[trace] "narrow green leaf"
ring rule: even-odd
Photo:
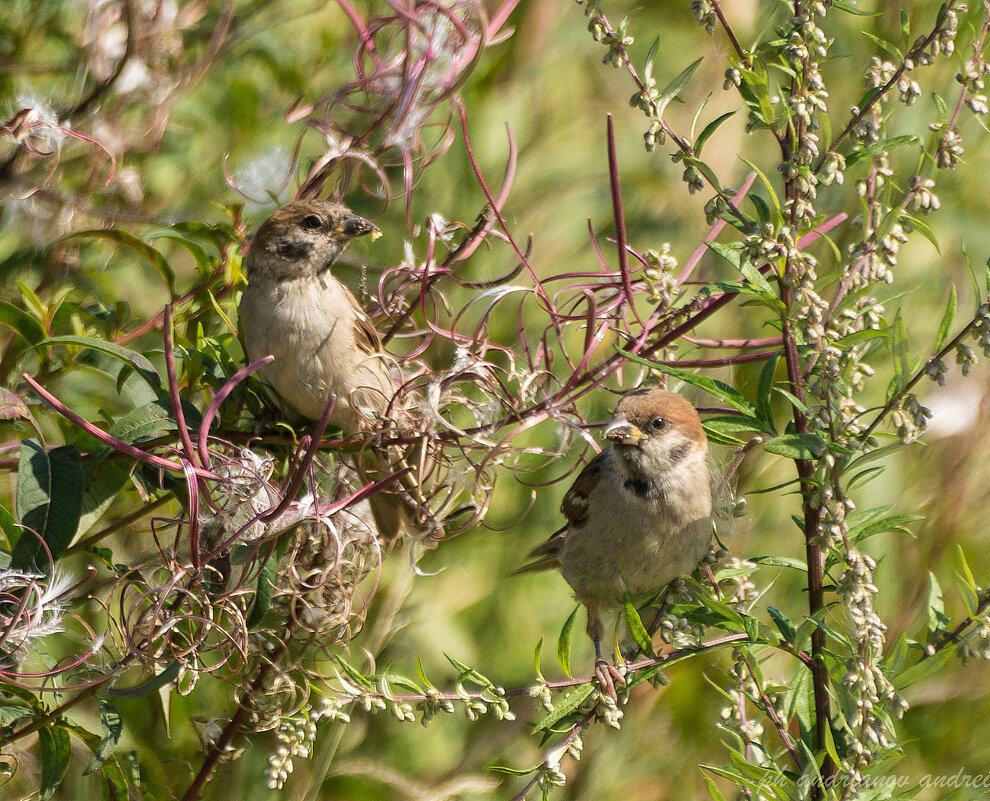
[[[926,602],[927,612],[927,629],[929,634],[933,634],[944,628],[950,622],[944,613],[945,609],[942,589],[933,572],[929,571],[928,576],[929,582]]]
[[[770,439],[762,444],[765,451],[791,459],[816,459],[822,454],[826,446],[825,442],[818,435],[810,434],[785,434]]]
[[[895,380],[899,391],[903,392],[911,376],[911,362],[909,352],[908,335],[901,311],[897,310],[891,334],[890,346],[893,357],[893,364],[895,372]]]
[[[793,643],[796,635],[796,628],[790,620],[784,613],[772,606],[768,607],[768,613],[787,643]]]
[[[40,783],[41,799],[48,799],[52,797],[64,778],[68,765],[70,750],[70,739],[68,731],[60,725],[42,727],[38,732],[38,741],[41,764],[41,778]]]
[[[880,533],[893,532],[911,533],[905,528],[906,524],[926,519],[923,515],[905,513],[883,517],[851,528],[849,534],[850,538],[858,542]]]
[[[949,340],[955,320],[957,308],[957,294],[955,285],[952,285],[948,302],[939,326],[935,344],[935,352],[941,351],[944,346]]]
[[[695,154],[700,157],[704,146],[707,141],[721,125],[736,113],[736,111],[732,111],[721,115],[707,125],[698,136],[694,145]]]
[[[93,757],[83,772],[83,775],[87,775],[99,769],[108,758],[119,741],[123,730],[122,718],[116,708],[108,701],[104,699],[99,699],[100,709],[100,718],[102,733],[99,743],[95,747]]]
[[[699,58],[685,69],[676,77],[671,82],[663,91],[657,99],[657,115],[662,116],[663,112],[668,104],[674,99],[689,81],[703,59]]]
[[[953,656],[955,649],[955,645],[950,643],[937,652],[932,656],[923,658],[910,667],[890,678],[896,690],[900,691],[911,685],[923,680],[937,673]]]
[[[781,205],[774,191],[773,184],[767,178],[760,168],[754,163],[739,155],[740,160],[748,166],[758,177],[768,193],[776,211],[776,218],[778,221],[781,217]]]
[[[855,16],[879,16],[879,12],[868,11],[841,0],[836,0],[833,4],[833,8]]]
[[[46,333],[42,325],[37,319],[8,301],[0,299],[0,325],[5,325],[21,336],[32,346],[36,346],[44,340]]]
[[[889,336],[886,330],[868,328],[862,330],[853,332],[836,340],[836,345],[840,348],[844,350],[851,347],[878,339],[885,338]]]
[[[107,354],[117,359],[133,369],[157,392],[162,391],[163,383],[161,377],[152,362],[143,355],[135,351],[95,337],[81,336],[54,336],[41,341],[35,346],[54,345],[76,346],[90,349]]]
[[[538,678],[543,681],[543,675],[541,669],[541,656],[544,639],[541,636],[536,646],[534,653],[534,671]]]
[[[743,394],[728,384],[706,376],[697,375],[686,370],[672,366],[655,363],[617,347],[618,352],[633,361],[679,379],[691,385],[701,388],[755,420],[759,419],[756,408]]]
[[[596,683],[589,681],[570,690],[556,705],[553,711],[546,714],[532,725],[537,732],[547,730],[579,707],[597,687]]]
[[[539,768],[539,766],[526,769],[516,769],[505,766],[498,765],[488,766],[488,770],[497,773],[514,776],[523,776],[531,774]]]
[[[872,41],[882,50],[894,57],[895,63],[900,63],[904,61],[903,55],[899,49],[891,43],[883,39],[865,31],[859,32],[867,38]]]
[[[644,72],[644,80],[647,84],[653,76],[653,72],[655,61],[659,51],[660,43],[660,39],[658,36],[653,42],[646,58]]]
[[[274,593],[274,581],[276,577],[278,561],[273,554],[269,556],[258,575],[255,588],[255,595],[247,618],[245,622],[249,630],[256,628],[270,609]]]
[[[721,792],[711,777],[706,774],[703,774],[703,778],[708,792],[713,801],[726,801],[725,797]]]
[[[570,678],[572,677],[570,665],[571,642],[575,623],[580,606],[576,606],[565,622],[559,636],[557,646],[557,654],[559,663],[565,674]]]
[[[169,664],[163,671],[137,686],[126,688],[111,688],[106,692],[112,697],[133,699],[146,697],[157,692],[162,688],[173,682],[178,677],[181,665],[177,660]]]
[[[628,598],[623,598],[623,604],[626,622],[634,640],[639,647],[641,651],[651,657],[655,656],[652,641],[636,608]]]
[[[936,235],[933,229],[925,222],[918,217],[906,214],[902,214],[899,219],[904,225],[905,229],[913,228],[923,235],[932,245],[941,256],[941,249]]]
[[[51,555],[52,563],[56,562],[71,542],[77,530],[81,514],[85,484],[85,474],[78,451],[74,445],[61,446],[48,452],[34,439],[22,441],[15,501],[15,516],[18,522],[35,533],[22,532],[11,557],[11,566],[16,569],[47,571],[51,565],[42,541]]]
[[[803,572],[807,572],[807,565],[801,560],[790,557],[774,555],[750,557],[747,559],[758,564],[770,566],[792,568]]]
[[[780,353],[776,353],[767,360],[762,369],[757,389],[756,405],[759,417],[767,430],[775,431],[776,427],[774,423],[772,407],[772,388],[777,365],[780,357]]]
[[[175,274],[165,258],[159,251],[135,236],[125,231],[118,229],[91,229],[73,233],[63,237],[61,241],[66,241],[70,239],[88,237],[107,240],[128,248],[146,260],[159,274],[165,282],[170,293],[174,299]]]
[[[807,412],[807,405],[791,393],[779,387],[774,387],[774,391],[787,399],[792,406],[802,412]]]
[[[758,293],[770,295],[776,298],[777,296],[773,289],[764,276],[759,271],[742,253],[741,247],[737,245],[729,245],[718,242],[709,242],[708,247],[736,269]]]

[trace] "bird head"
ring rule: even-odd
[[[620,401],[612,418],[606,426],[603,433],[606,439],[610,441],[620,461],[629,471],[642,476],[659,476],[689,461],[704,462],[707,454],[707,440],[698,414],[693,405],[680,395],[660,389],[652,388],[627,394]]]
[[[316,275],[330,268],[353,238],[369,234],[376,239],[381,233],[373,223],[357,215],[341,203],[319,200],[306,200],[290,203],[276,210],[261,226],[253,238],[245,265],[250,279],[265,276],[281,279],[290,279]]]

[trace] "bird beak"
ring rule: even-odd
[[[618,419],[610,422],[604,429],[603,434],[606,439],[621,445],[636,445],[641,441],[647,438],[640,428],[624,419]]]
[[[337,227],[335,232],[347,239],[351,239],[371,233],[372,241],[378,238],[382,235],[380,230],[375,224],[364,218],[356,215],[350,215]]]

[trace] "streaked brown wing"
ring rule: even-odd
[[[588,503],[591,495],[599,480],[605,461],[608,457],[608,450],[601,452],[590,462],[586,465],[574,483],[564,496],[561,506],[561,511],[571,527],[580,528],[586,523],[589,515]]]
[[[510,575],[551,569],[559,567],[559,556],[568,531],[571,527],[580,528],[586,523],[589,515],[588,498],[598,481],[606,455],[602,452],[586,465],[564,497],[561,506],[561,511],[568,523],[552,534],[547,541],[532,549],[526,556],[532,560],[511,573]]]
[[[360,349],[370,355],[380,354],[384,349],[378,332],[352,293],[342,285],[343,291],[347,293],[355,308],[355,342]]]

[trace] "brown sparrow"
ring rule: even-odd
[[[624,683],[620,673],[604,660],[601,642],[604,632],[600,611],[621,605],[624,597],[631,598],[662,587],[675,578],[691,572],[708,553],[712,536],[710,475],[707,459],[707,440],[696,409],[680,395],[659,389],[645,389],[626,394],[618,403],[613,417],[603,430],[609,445],[586,465],[562,501],[561,510],[568,523],[529,554],[537,558],[517,572],[559,568],[578,599],[587,609],[587,631],[595,646],[597,678],[605,691],[615,699],[614,683]]]
[[[240,301],[239,316],[245,352],[250,362],[271,354],[275,360],[257,371],[281,411],[291,421],[318,421],[323,415],[333,394],[337,397],[329,423],[340,428],[347,437],[359,431],[362,425],[383,415],[395,392],[394,361],[384,352],[378,332],[349,289],[331,274],[331,267],[352,239],[367,234],[380,235],[376,226],[339,203],[316,200],[291,202],[275,211],[254,235],[245,263],[248,282]],[[394,541],[408,521],[408,509],[397,496],[378,493],[369,500],[380,535]],[[358,471],[369,480],[379,479],[391,473],[381,453],[364,453]]]

